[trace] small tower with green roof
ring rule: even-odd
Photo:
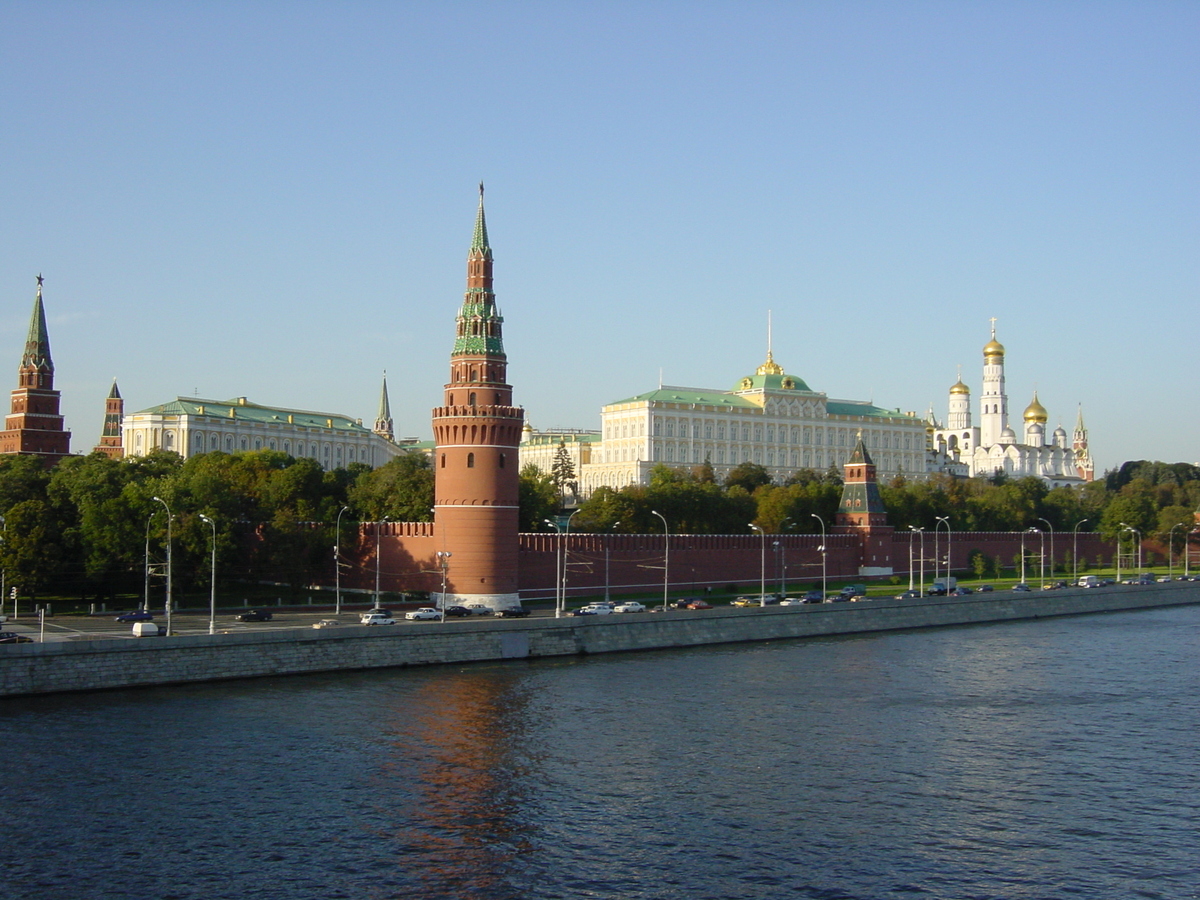
[[[865,445],[860,431],[854,449],[844,466],[842,499],[835,519],[834,532],[860,536],[860,575],[891,574],[891,551],[893,528],[887,524],[887,517],[876,479],[876,468]]]

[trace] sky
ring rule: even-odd
[[[947,392],[962,370],[976,414],[991,317],[1006,351],[1010,411],[1016,420],[1036,390],[1054,426],[1072,429],[1081,404],[1099,473],[1132,459],[1200,462],[1194,355],[1200,327],[1200,4],[1185,2],[519,2],[0,2],[0,358],[16,381],[39,272],[63,409],[76,453],[96,445],[114,376],[131,412],[189,395],[375,418],[385,369],[398,436],[431,438],[430,409],[440,402],[482,179],[514,398],[536,429],[599,428],[602,405],[667,385],[727,390],[765,360],[770,316],[774,360],[828,396],[946,417]]]

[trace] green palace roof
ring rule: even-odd
[[[919,421],[920,417],[902,412],[898,409],[888,409],[880,408],[868,402],[831,400],[825,404],[828,415],[877,417],[882,418],[901,418]]]
[[[801,379],[795,376],[783,373],[773,374],[757,374],[740,379],[732,390],[740,392],[749,391],[793,391],[812,392],[811,388]]]
[[[243,397],[222,401],[183,397],[178,396],[175,400],[134,413],[136,415],[185,416],[227,421],[236,420],[265,424],[289,425],[349,431],[363,433],[372,433],[360,421],[341,414],[270,407],[250,402]]]
[[[759,409],[758,405],[739,396],[716,392],[664,387],[653,391],[608,404],[612,406],[641,402],[656,403],[672,403],[693,404],[719,407]]]

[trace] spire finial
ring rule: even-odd
[[[991,337],[994,341],[996,334],[996,325],[997,317],[990,317],[991,329]]]
[[[768,309],[768,345],[767,350],[769,359],[772,355],[773,348],[772,343],[772,310]]]
[[[484,209],[484,186],[482,180],[479,186],[479,203],[472,243],[471,251],[480,251],[486,254],[490,253]]]

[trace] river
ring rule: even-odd
[[[216,900],[651,898],[701,900],[760,898],[1195,898],[1200,896],[1200,809],[1196,773],[1200,734],[1200,606],[988,625],[572,659],[382,671],[0,700],[0,846],[4,855],[0,899]]]

